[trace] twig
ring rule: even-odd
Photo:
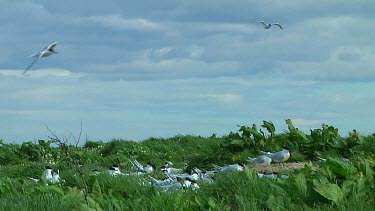
[[[82,169],[79,164],[76,160],[71,150],[68,145],[68,140],[69,140],[71,136],[70,134],[69,138],[63,137],[63,140],[62,140],[46,125],[47,130],[50,132],[51,136],[48,136],[51,140],[61,148],[63,149],[66,155],[70,158],[71,162],[75,167],[80,177],[81,178],[85,188],[84,195],[84,196],[87,206],[89,206],[89,202],[88,198],[89,196],[88,187],[85,175],[83,173]],[[82,131],[82,120],[81,122],[81,126],[79,136],[77,140],[73,137],[75,139],[76,143],[76,149],[78,145],[81,137]]]

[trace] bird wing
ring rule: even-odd
[[[139,170],[144,171],[144,169],[142,165],[136,160],[135,159],[133,163]]]
[[[264,21],[259,21],[259,23],[264,24],[262,25],[267,26],[267,23],[266,25]]]
[[[54,49],[54,48],[57,44],[57,42],[55,42],[51,44],[46,48],[48,49],[52,49],[50,50]]]
[[[24,70],[23,74],[25,74],[33,65],[40,57],[42,57],[43,54],[41,53],[40,52],[39,56],[37,56],[31,64]]]
[[[277,26],[281,29],[283,29],[283,27],[278,23],[274,23],[271,25],[276,25]]]

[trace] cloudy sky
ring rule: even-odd
[[[49,134],[46,125],[60,135],[78,135],[81,120],[84,133],[89,139],[106,141],[115,138],[141,140],[151,137],[167,137],[187,134],[208,136],[214,133],[222,136],[238,129],[237,125],[261,124],[263,120],[273,121],[279,134],[286,129],[285,119],[292,119],[296,127],[307,131],[319,127],[324,123],[338,127],[343,136],[355,129],[364,134],[375,133],[375,113],[374,109],[375,91],[375,1],[369,0],[272,0],[183,0],[146,1],[108,0],[64,0],[0,0],[0,138],[7,142],[33,141],[47,138]],[[22,71],[34,60],[29,56],[55,41],[59,42],[55,49],[59,53],[46,58],[42,58],[23,76]],[[259,20],[282,23],[284,30],[274,27],[268,30],[259,25]]]

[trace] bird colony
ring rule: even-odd
[[[236,172],[243,171],[246,167],[248,163],[255,165],[262,165],[269,166],[272,171],[270,164],[273,161],[279,163],[285,162],[289,159],[290,155],[289,149],[286,146],[283,150],[274,153],[268,152],[262,152],[263,154],[255,158],[248,158],[246,162],[228,165],[226,166],[219,166],[212,163],[212,169],[208,170],[201,170],[197,168],[187,171],[187,167],[181,168],[173,168],[173,162],[168,161],[158,169],[152,162],[148,162],[144,166],[136,160],[129,160],[132,166],[132,172],[121,172],[119,164],[114,164],[107,170],[103,172],[96,169],[93,169],[89,176],[97,176],[101,174],[106,174],[112,176],[133,176],[140,177],[140,185],[153,185],[158,189],[165,192],[169,191],[173,191],[181,189],[192,189],[194,192],[200,189],[199,183],[214,183],[214,178],[215,174],[222,173]],[[60,184],[64,184],[65,181],[60,179],[59,173],[60,173],[58,169],[52,169],[51,167],[47,166],[45,170],[46,183],[47,185]],[[275,172],[269,174],[257,173],[259,178],[266,178],[273,179],[280,178],[284,179],[288,178],[288,175],[279,175]],[[156,171],[160,171],[164,174],[164,178],[154,178],[149,174]],[[29,177],[29,179],[39,183],[41,179],[37,179]],[[83,164],[79,164],[79,168],[83,168]]]

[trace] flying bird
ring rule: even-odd
[[[34,60],[24,71],[23,74],[25,74],[33,65],[39,58],[43,57],[47,57],[55,53],[58,53],[54,50],[55,46],[56,48],[57,42],[55,42],[49,45],[39,52],[31,56],[36,58]]]
[[[271,23],[266,23],[263,21],[259,21],[259,23],[263,24],[263,25],[265,29],[269,29],[270,28],[274,25],[278,26],[280,29],[284,29],[283,28],[279,23],[275,23],[269,24]]]

